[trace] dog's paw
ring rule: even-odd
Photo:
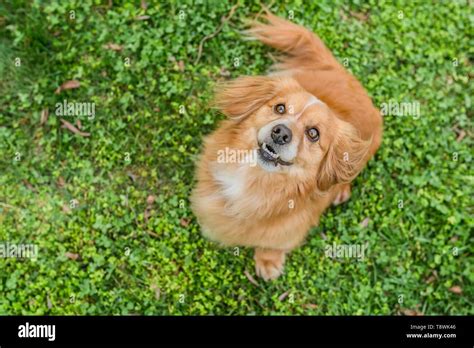
[[[256,274],[260,277],[267,281],[275,279],[279,277],[283,273],[285,258],[285,252],[280,250],[264,249],[259,249],[257,248],[254,255]]]
[[[341,185],[332,203],[335,207],[336,206],[345,202],[349,200],[351,196],[351,184],[344,184],[342,185]]]

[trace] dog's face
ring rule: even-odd
[[[235,120],[233,135],[239,137],[238,142],[242,148],[257,150],[257,161],[262,171],[289,175],[302,180],[316,179],[319,190],[325,190],[337,183],[351,180],[360,171],[364,157],[367,153],[369,142],[360,139],[354,127],[335,116],[326,105],[301,87],[296,81],[290,78],[258,77],[244,77],[231,82],[217,94],[217,105],[226,115]]]

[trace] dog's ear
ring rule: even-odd
[[[321,163],[317,180],[317,185],[320,191],[326,191],[332,186],[336,184],[349,182],[356,177],[362,169],[370,147],[371,140],[364,140],[360,137],[356,128],[350,124],[344,121],[340,121],[336,137],[331,145]]]
[[[260,76],[254,77],[241,77],[229,82],[223,84],[219,84],[216,89],[216,95],[214,101],[214,105],[227,116],[232,119],[239,120],[243,119],[249,115],[275,96],[277,87],[277,81],[270,77]]]

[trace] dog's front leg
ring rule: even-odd
[[[275,279],[279,277],[283,272],[286,252],[284,250],[270,249],[256,248],[254,258],[255,262],[256,274],[262,278],[266,281]]]

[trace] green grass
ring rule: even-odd
[[[327,211],[318,227],[313,228],[305,245],[290,254],[284,276],[274,282],[255,285],[246,278],[245,270],[254,275],[252,250],[221,249],[202,238],[188,199],[194,183],[194,163],[201,149],[202,137],[212,131],[223,117],[209,107],[213,86],[223,78],[221,69],[232,76],[265,74],[271,63],[271,49],[242,39],[243,21],[261,11],[259,2],[244,2],[215,38],[205,42],[201,61],[195,66],[199,42],[215,31],[232,6],[224,1],[190,1],[151,3],[145,11],[139,1],[115,3],[110,9],[107,1],[5,1],[0,6],[0,242],[38,244],[39,252],[37,259],[0,258],[0,314],[235,314],[311,314],[400,314],[412,309],[426,314],[474,314],[472,135],[473,57],[473,6],[466,1],[369,2],[315,1],[277,2],[270,9],[285,18],[293,10],[294,21],[317,31],[341,62],[347,57],[350,70],[360,79],[377,105],[391,101],[419,101],[421,117],[385,116],[384,141],[374,160],[355,181],[352,198],[347,204]],[[96,118],[79,117],[83,130],[92,136],[83,138],[62,127],[54,105],[63,101],[95,103]],[[369,248],[365,261],[351,259],[333,260],[324,255],[325,244],[359,244],[368,242]],[[54,93],[58,86],[71,79],[80,80],[80,88]],[[48,108],[50,116],[45,124],[40,126],[41,110]],[[122,52],[103,48],[110,42],[124,46]],[[147,196],[156,197],[146,215]],[[466,136],[460,141],[454,128],[465,131]],[[367,228],[359,225],[367,216],[370,220]],[[80,255],[76,260],[66,257],[66,252]],[[77,207],[68,209],[71,200],[77,200]],[[21,67],[14,66],[16,57],[21,58]],[[461,295],[449,290],[459,285]],[[150,19],[135,20],[144,14]],[[75,118],[63,117],[73,123]]]

